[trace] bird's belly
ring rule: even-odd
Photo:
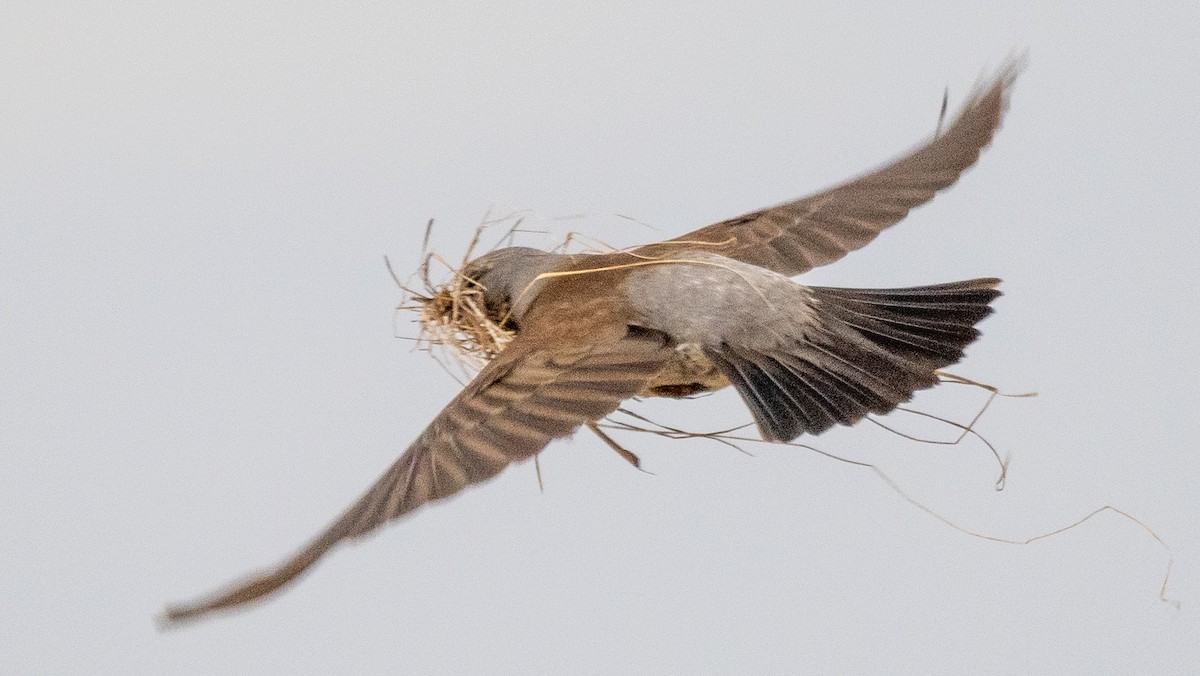
[[[720,389],[730,384],[721,372],[703,353],[696,343],[685,343],[676,347],[674,356],[647,385],[639,394],[643,396],[657,396],[678,398]]]

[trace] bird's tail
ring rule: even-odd
[[[999,295],[997,278],[985,278],[937,285],[895,289],[849,289],[810,287],[815,323],[804,335],[764,353],[722,346],[705,352],[737,389],[747,403],[765,440],[789,441],[804,433],[817,434],[837,424],[851,425],[869,413],[884,414],[910,399],[913,392],[936,384],[936,370],[960,361],[964,348],[980,334],[974,325],[991,313],[990,303]]]

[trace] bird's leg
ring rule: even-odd
[[[638,456],[623,447],[599,428],[595,422],[587,422],[586,426],[619,455],[637,469],[641,470],[640,460]]]

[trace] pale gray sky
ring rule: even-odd
[[[591,673],[1200,673],[1200,462],[1192,425],[1197,405],[1200,182],[1200,13],[1192,3],[784,3],[757,6],[625,3],[583,8],[557,3],[269,3],[81,5],[8,2],[0,11],[0,361],[0,672],[72,674]],[[655,239],[813,191],[878,164],[931,134],[944,86],[956,105],[980,75],[1023,48],[1031,55],[998,141],[961,183],[865,249],[805,279],[830,286],[903,286],[1000,275],[1005,293],[958,373],[1040,398],[998,402],[979,428],[1013,460],[1007,491],[993,491],[994,465],[980,443],[941,448],[902,441],[868,425],[820,437],[820,448],[879,463],[907,492],[968,529],[1020,539],[1062,526],[1107,503],[1140,517],[1170,543],[1177,559],[1167,592],[1181,610],[1157,600],[1167,555],[1144,531],[1110,513],[1051,541],[1016,547],[968,537],[904,502],[872,473],[796,449],[757,446],[751,458],[713,444],[624,437],[654,475],[638,474],[586,433],[543,453],[544,495],[528,464],[332,555],[296,586],[261,606],[164,634],[152,622],[165,602],[188,599],[292,552],[362,492],[458,389],[453,379],[391,332],[397,294],[381,256],[411,269],[426,219],[436,217],[435,247],[457,253],[487,209],[528,211],[546,227],[579,229],[618,246]],[[662,420],[699,427],[749,419],[731,391],[704,401],[651,407]],[[979,393],[946,387],[917,399],[922,409],[968,417]],[[891,416],[907,429],[930,430],[914,417]]]

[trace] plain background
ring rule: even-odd
[[[1200,463],[1195,441],[1200,152],[1200,15],[1192,2],[639,4],[491,3],[131,3],[4,3],[0,17],[0,671],[7,674],[660,673],[1200,673]],[[1168,555],[1143,529],[1109,512],[1060,537],[1020,547],[970,538],[905,502],[873,473],[794,448],[755,446],[753,458],[708,442],[621,436],[655,475],[637,473],[586,433],[543,453],[544,494],[530,463],[327,558],[310,576],[264,605],[165,633],[152,620],[166,602],[189,599],[287,555],[339,513],[396,457],[459,387],[432,360],[392,334],[413,332],[381,258],[412,270],[426,219],[436,217],[433,247],[456,256],[485,212],[524,211],[538,228],[582,231],[618,246],[656,239],[819,189],[874,166],[929,137],[946,86],[954,108],[978,78],[1025,48],[1031,57],[998,140],[962,182],[860,252],[805,279],[830,286],[902,286],[990,275],[1003,277],[1005,295],[957,372],[1039,399],[998,401],[979,427],[1013,461],[1006,491],[994,492],[995,463],[978,441],[944,447],[907,442],[867,424],[820,437],[820,448],[877,463],[915,498],[966,528],[1017,540],[1055,529],[1109,503],[1139,517],[1170,543],[1176,561],[1167,591],[1181,609],[1157,599]],[[704,429],[749,418],[729,392],[701,401],[645,407],[663,421]],[[916,399],[919,409],[965,418],[983,401],[978,390],[944,387]],[[952,431],[897,414],[888,422],[945,438]]]

